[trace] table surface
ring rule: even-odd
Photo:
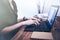
[[[38,40],[36,39],[30,39],[31,36],[33,32],[28,32],[24,31],[24,28],[21,28],[17,33],[11,40]],[[59,23],[60,17],[57,17],[54,24],[55,27],[52,28],[54,30],[54,29],[56,26],[60,26],[58,25],[60,22]],[[53,34],[55,32],[53,31],[52,31]],[[59,27],[57,27],[57,28],[58,28]]]
[[[16,35],[11,39],[14,40],[30,40],[30,38],[33,32],[27,32],[23,30],[25,29],[22,29],[18,31]]]

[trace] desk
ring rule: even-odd
[[[30,38],[32,34],[32,32],[28,32],[24,31],[24,28],[21,28],[17,33],[11,40],[33,40],[31,39]],[[58,27],[56,26],[60,26],[58,24],[60,23],[59,19],[60,21],[60,17],[57,17],[54,24],[55,27],[53,27],[53,32],[52,30],[53,35],[55,35],[54,32],[54,30]],[[36,40],[35,38],[34,40]],[[60,35],[60,34],[59,33],[59,35]]]
[[[25,32],[24,29],[23,29],[19,30],[19,32],[11,39],[14,40],[30,40],[30,38],[32,34],[32,32]]]

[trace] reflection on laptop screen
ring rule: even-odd
[[[52,26],[55,18],[57,14],[58,8],[59,7],[53,7],[55,6],[51,7],[48,18],[49,24]]]

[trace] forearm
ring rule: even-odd
[[[2,31],[3,32],[7,33],[16,29],[22,26],[23,26],[25,25],[21,22],[16,24],[15,24],[4,28]]]
[[[39,20],[26,20],[28,21],[23,21],[13,25],[6,27],[1,31],[7,33],[16,29],[22,26],[24,26],[31,25],[36,23],[39,24],[38,21]]]

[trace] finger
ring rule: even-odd
[[[35,19],[35,24],[39,25],[38,24],[40,23],[36,20]]]
[[[37,25],[37,23],[33,23],[36,25]]]
[[[39,19],[35,19],[39,22],[42,20]]]
[[[40,22],[41,20],[37,18],[32,18],[32,20],[36,20]]]
[[[41,20],[39,19],[35,19],[36,21],[41,22]]]

